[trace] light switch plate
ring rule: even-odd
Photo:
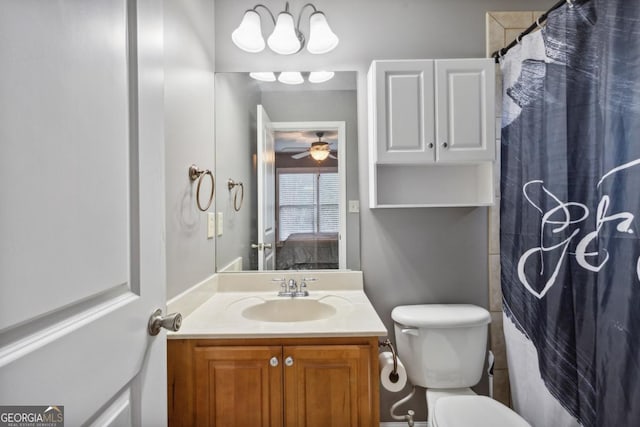
[[[349,200],[348,203],[348,212],[351,213],[357,213],[360,211],[359,206],[359,200]]]
[[[214,237],[215,233],[215,213],[207,213],[207,237],[208,239],[212,239]]]
[[[218,212],[217,215],[217,225],[216,223],[217,236],[222,236],[223,234],[223,228],[224,223],[223,216],[223,212]]]

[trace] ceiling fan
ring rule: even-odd
[[[318,141],[314,141],[308,149],[300,153],[290,156],[294,159],[299,159],[303,158],[307,156],[311,156],[314,160],[318,161],[322,161],[329,157],[335,160],[337,157],[330,153],[330,146],[328,142],[322,140],[323,135],[324,137],[324,132],[319,131],[315,134],[318,138]]]

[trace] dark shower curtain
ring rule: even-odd
[[[568,4],[551,13],[542,32],[526,37],[501,60],[505,83],[501,143],[501,264],[507,346],[510,362],[527,358],[510,347],[508,329],[514,327],[530,345],[539,372],[526,373],[540,380],[551,399],[556,399],[576,424],[592,427],[640,427],[640,0],[590,0]],[[532,414],[545,408],[526,408],[526,399],[521,399],[521,412]],[[531,415],[528,420],[535,427],[557,427],[561,425],[543,425]]]

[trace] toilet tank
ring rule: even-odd
[[[460,388],[473,386],[479,382],[482,375],[486,350],[488,324],[490,323],[490,313],[482,307],[464,304],[425,304],[394,307],[391,315],[394,324],[397,352],[406,369],[408,378],[413,385],[429,388]]]

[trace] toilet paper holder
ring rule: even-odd
[[[393,361],[393,372],[389,375],[389,379],[395,384],[399,379],[399,375],[397,372],[398,361],[396,351],[391,341],[387,338],[386,340],[378,343],[379,347],[388,347],[392,353]]]

